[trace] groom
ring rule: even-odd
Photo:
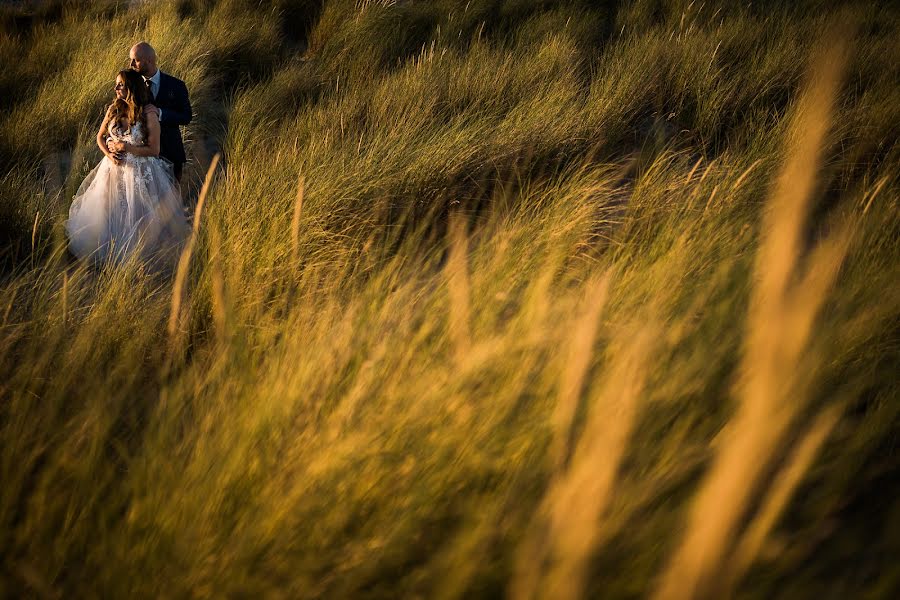
[[[159,70],[157,66],[157,57],[154,49],[147,42],[139,42],[130,49],[130,66],[143,77],[147,85],[151,102],[159,109],[160,129],[160,156],[173,162],[175,178],[180,182],[186,157],[180,127],[189,124],[193,115],[186,86],[184,82]]]

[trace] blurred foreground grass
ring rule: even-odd
[[[773,1],[729,8],[674,1],[618,3],[477,0],[420,2],[182,0],[151,3],[57,1],[3,6],[0,45],[0,229],[3,233],[0,338],[0,592],[3,596],[398,597],[894,597],[900,591],[898,481],[898,124],[900,120],[900,15],[888,5],[805,2],[788,11]],[[90,272],[67,258],[62,230],[72,192],[100,157],[92,142],[116,70],[139,38],[157,47],[164,69],[187,80],[196,109],[188,190],[195,198],[214,147],[224,150],[195,221],[197,236],[180,288],[135,266]]]

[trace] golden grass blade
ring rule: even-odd
[[[203,209],[214,174],[221,157],[221,153],[216,153],[213,157],[207,172],[198,198],[198,202],[195,211],[193,225],[193,232],[196,233],[199,229]]]
[[[63,272],[63,279],[61,292],[62,314],[64,324],[67,320],[68,316],[68,290],[69,280],[67,272]]]
[[[525,322],[528,326],[528,334],[530,342],[538,344],[544,336],[547,323],[547,316],[550,310],[550,291],[552,283],[561,261],[561,252],[557,250],[549,253],[539,273],[530,288],[525,308],[527,316]]]
[[[36,244],[37,231],[40,218],[40,211],[36,211],[35,217],[32,230],[31,239],[31,244],[32,254],[34,253]]]
[[[291,225],[291,237],[292,259],[292,265],[296,265],[299,254],[299,230],[304,197],[305,181],[302,174],[299,179],[296,199],[295,201]]]
[[[825,138],[845,59],[845,44],[839,44],[829,48],[811,75],[811,80],[799,108],[796,122],[792,130],[793,138],[786,163],[778,179],[765,215],[764,226],[767,236],[758,253],[756,271],[759,275],[756,298],[757,304],[775,302],[785,293],[800,251],[800,238],[814,187],[821,156],[821,148]]]
[[[747,529],[737,547],[727,580],[726,593],[730,592],[739,582],[758,555],[765,540],[783,512],[794,491],[811,465],[821,446],[827,439],[840,417],[840,407],[833,405],[821,412],[798,445],[790,461],[774,482],[759,512]]]
[[[703,210],[704,215],[708,211],[719,189],[718,185],[713,188],[711,193]]]
[[[36,235],[39,222],[40,218],[40,211],[37,211],[35,215],[35,219],[34,219],[31,238],[31,243],[32,249],[33,251],[35,246],[36,240]]]
[[[8,292],[9,296],[9,300],[6,307],[4,311],[2,323],[4,327],[8,325],[8,319],[13,307],[14,303],[17,299],[19,288],[13,287]]]
[[[878,181],[875,187],[868,195],[868,200],[866,201],[862,213],[866,215],[872,204],[872,203],[885,184],[887,183],[888,179],[887,177],[884,177]]]
[[[798,357],[810,336],[816,315],[826,299],[826,294],[836,279],[850,245],[851,233],[850,228],[846,226],[824,240],[812,251],[808,269],[796,287],[789,292],[785,309],[788,315],[782,335],[783,344],[789,357]]]
[[[468,272],[468,243],[465,218],[457,213],[453,213],[450,218],[448,225],[448,234],[450,238],[449,254],[445,271],[450,299],[449,322],[449,333],[455,348],[457,364],[463,363],[471,345],[470,328],[470,288]]]
[[[732,187],[732,191],[737,190],[744,181],[757,166],[762,162],[761,159],[757,159],[741,174],[735,182]]]
[[[214,155],[202,186],[195,212],[191,235],[180,256],[177,268],[173,289],[170,315],[167,329],[170,339],[174,342],[178,329],[178,324],[181,317],[181,307],[187,275],[191,257],[198,233],[204,205],[214,173],[220,158],[220,153]]]
[[[844,60],[844,45],[831,46],[816,67],[798,108],[793,126],[794,142],[767,209],[755,270],[756,278],[747,325],[748,330],[738,389],[738,412],[692,507],[686,532],[661,579],[654,597],[663,600],[703,597],[712,591],[738,525],[765,468],[782,442],[784,434],[805,398],[790,386],[809,332],[808,324],[816,317],[826,285],[820,286],[818,299],[813,302],[791,303],[790,282],[797,267],[801,235],[814,183],[823,143]],[[830,283],[831,278],[819,277],[823,283]],[[785,336],[785,331],[793,331],[794,335]]]
[[[593,354],[593,347],[600,315],[608,295],[609,281],[609,273],[605,274],[586,284],[582,304],[582,312],[580,318],[576,321],[561,379],[559,393],[552,419],[553,438],[550,456],[555,469],[563,468],[568,457],[573,422],[576,415],[586,376]]]
[[[684,181],[685,185],[690,183],[694,174],[703,160],[703,158],[701,157],[697,159],[697,160],[685,179]]]
[[[637,338],[599,396],[594,402],[592,413],[579,442],[571,469],[554,492],[550,501],[551,528],[555,558],[546,579],[546,596],[565,600],[578,598],[582,595],[589,561],[599,542],[600,520],[611,499],[618,470],[634,426],[640,396],[643,390],[647,360],[652,341],[656,337],[653,326],[646,326]]]
[[[214,220],[209,222],[210,248],[210,276],[212,315],[217,337],[221,343],[227,339],[227,302],[221,256],[221,238]]]
[[[644,325],[636,334],[632,328],[619,341],[624,347],[616,351],[605,382],[591,405],[587,423],[574,451],[570,466],[554,478],[542,502],[537,523],[520,548],[510,594],[515,600],[542,598],[573,600],[582,596],[590,559],[600,543],[601,519],[611,499],[619,467],[633,429],[638,409],[638,403],[646,381],[646,369],[653,341],[658,337],[655,325]]]
[[[698,186],[704,182],[706,178],[710,173],[717,162],[714,158],[708,165],[704,171],[698,182]]]

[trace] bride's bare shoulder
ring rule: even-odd
[[[143,107],[143,111],[146,116],[155,115],[158,119],[159,115],[159,110],[154,104],[148,104]]]

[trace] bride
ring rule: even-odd
[[[109,107],[97,135],[97,143],[105,156],[80,185],[70,209],[66,228],[71,252],[78,257],[99,264],[110,262],[118,264],[134,256],[144,260],[171,263],[190,231],[183,211],[179,188],[175,180],[171,163],[159,157],[160,136],[159,111],[149,100],[149,92],[142,78],[136,71],[122,70],[117,74],[114,101]]]

